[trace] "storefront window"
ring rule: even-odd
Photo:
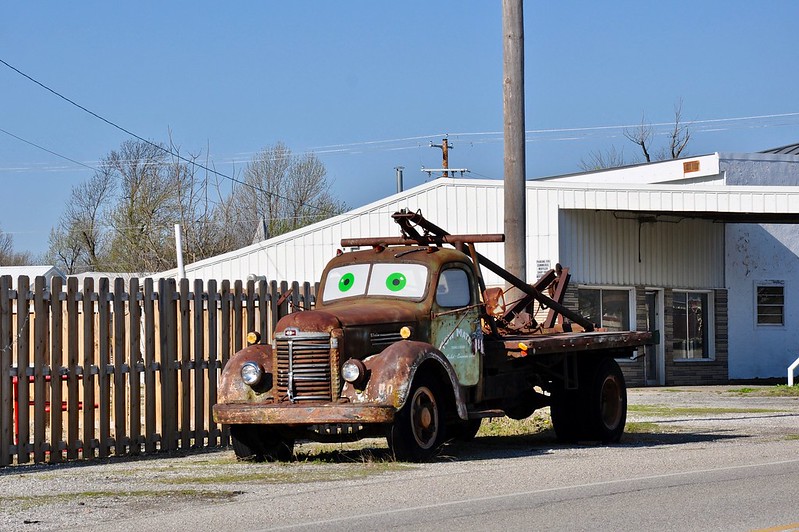
[[[673,353],[674,359],[707,359],[711,357],[710,340],[709,333],[710,329],[709,294],[705,292],[696,292],[674,291],[673,296]]]
[[[622,331],[631,329],[630,316],[630,290],[622,289],[604,289],[578,288],[579,312],[600,327],[610,331]]]

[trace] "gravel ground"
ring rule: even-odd
[[[290,494],[301,486],[305,489],[316,484],[390,475],[402,475],[426,466],[393,463],[387,459],[384,443],[379,440],[369,440],[359,446],[347,445],[342,452],[335,447],[306,444],[299,446],[300,460],[289,464],[266,464],[254,469],[252,464],[237,462],[230,449],[189,455],[160,455],[139,459],[123,458],[58,465],[16,466],[0,469],[0,530],[34,530],[101,529],[113,522],[142,515],[173,515],[241,497],[256,497],[261,492]],[[642,388],[629,390],[628,432],[618,447],[630,446],[687,445],[745,438],[754,442],[790,441],[799,439],[799,397],[768,397],[766,387],[752,387],[752,392],[740,393],[741,386],[715,386],[711,387]],[[551,429],[531,435],[515,436],[479,436],[473,443],[455,445],[445,448],[440,461],[474,463],[565,449],[556,444]]]

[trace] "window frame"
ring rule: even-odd
[[[627,329],[622,329],[624,330],[637,331],[636,293],[635,287],[625,286],[601,285],[578,285],[577,290],[578,288],[578,313],[579,311],[579,290],[600,290],[600,319],[602,314],[601,310],[604,306],[603,302],[602,291],[624,291],[628,292],[628,308],[629,324]],[[602,323],[598,325],[602,328]]]
[[[753,316],[755,328],[785,328],[786,319],[786,296],[787,292],[784,280],[760,280],[754,282],[754,303],[753,305],[754,309]],[[777,287],[782,289],[782,303],[780,306],[782,311],[781,316],[782,320],[781,323],[760,323],[760,307],[758,290],[761,288],[773,288]],[[767,305],[773,307],[777,305]]]
[[[716,358],[715,319],[715,291],[711,289],[704,290],[692,289],[673,289],[671,295],[671,318],[672,322],[671,355],[672,360],[676,363],[697,363],[714,362]],[[707,294],[707,344],[708,357],[692,358],[683,357],[677,358],[673,347],[673,343],[676,338],[674,331],[674,293],[695,294]]]

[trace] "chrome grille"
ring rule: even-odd
[[[309,401],[332,401],[331,382],[331,363],[330,359],[331,339],[329,334],[321,333],[305,333],[299,332],[292,336],[278,335],[275,339],[277,351],[277,389],[280,400],[287,399],[292,402]]]

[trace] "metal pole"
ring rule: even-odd
[[[180,224],[175,224],[175,240],[176,246],[177,264],[179,279],[183,279],[186,278],[185,267],[184,268],[182,245],[182,237],[181,233]]]
[[[526,281],[526,200],[525,177],[526,170],[525,153],[524,58],[523,0],[503,0],[503,98],[504,120],[504,229],[506,237],[505,248],[505,269],[521,279]]]
[[[399,193],[403,191],[403,173],[404,167],[402,166],[397,166],[399,167],[395,167],[396,172],[397,186],[397,193]]]

